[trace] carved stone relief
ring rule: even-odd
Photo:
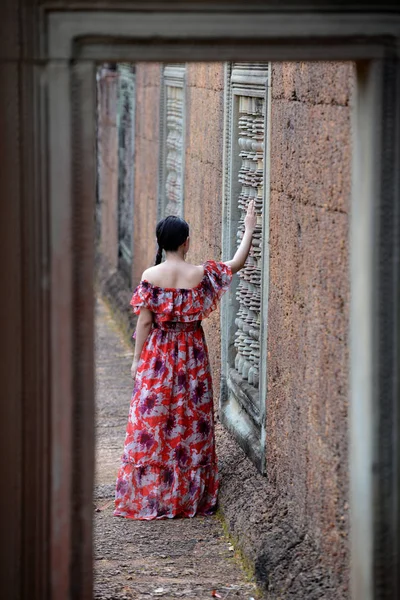
[[[134,65],[119,63],[118,68],[118,142],[119,146],[118,155],[119,168],[118,185],[118,245],[119,267],[125,274],[130,281],[131,274],[133,241],[134,169],[135,133],[135,72]]]
[[[185,65],[165,65],[163,69],[163,76],[161,110],[161,140],[159,190],[159,217],[161,218],[167,215],[183,216],[183,186],[184,164],[184,130],[185,108]]]
[[[266,312],[268,273],[267,257],[268,247],[264,239],[265,204],[266,200],[265,179],[268,91],[268,63],[234,63],[226,66],[225,97],[225,138],[223,246],[224,259],[231,256],[242,239],[244,232],[244,219],[249,202],[254,198],[257,217],[257,224],[249,257],[222,306],[223,362],[221,407],[222,421],[233,433],[261,471],[263,470],[264,456],[263,452],[266,384],[265,370],[266,366]],[[233,416],[240,413],[240,420]]]
[[[260,353],[260,330],[262,247],[262,222],[264,171],[265,104],[265,99],[245,96],[239,96],[239,118],[237,126],[238,140],[240,151],[241,166],[238,176],[241,187],[238,203],[241,215],[238,230],[238,243],[242,239],[244,231],[244,219],[249,202],[254,198],[258,224],[253,237],[252,248],[244,269],[239,272],[240,281],[237,291],[237,298],[239,302],[239,308],[235,322],[237,329],[235,336],[235,345],[237,352],[235,360],[235,368],[242,378],[255,388],[259,387]]]

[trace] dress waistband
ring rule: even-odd
[[[153,328],[158,329],[165,331],[185,331],[183,332],[190,331],[195,331],[201,328],[201,320],[190,322],[170,321],[166,321],[158,323],[153,323]]]

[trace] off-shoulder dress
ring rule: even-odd
[[[221,296],[228,288],[232,278],[231,269],[222,262],[208,261],[204,264],[204,276],[200,284],[191,289],[161,288],[143,280],[134,291],[131,304],[137,315],[143,306],[153,312],[153,326],[141,353],[131,401],[123,455],[117,478],[114,515],[133,519],[148,520],[211,514],[216,509],[219,483],[214,436],[213,393],[207,346],[201,322],[215,309]]]

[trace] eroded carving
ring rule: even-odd
[[[163,78],[161,124],[161,141],[159,192],[159,218],[169,215],[183,216],[183,208],[184,150],[185,93],[185,65],[179,64],[164,65],[163,72]]]
[[[183,164],[182,158],[183,154],[183,88],[166,85],[166,165],[165,188],[165,214],[181,216],[183,209],[182,204],[183,192],[182,188]]]
[[[261,298],[262,238],[263,188],[264,182],[265,99],[264,98],[245,96],[239,96],[238,143],[240,152],[241,164],[238,176],[241,187],[238,203],[241,215],[238,228],[238,245],[243,236],[244,230],[244,219],[249,202],[254,198],[257,215],[257,225],[254,233],[252,248],[244,269],[239,272],[240,282],[237,289],[237,299],[239,303],[239,307],[235,321],[237,328],[235,335],[235,345],[237,352],[235,359],[235,368],[244,380],[257,389],[259,385]]]

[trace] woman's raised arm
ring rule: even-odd
[[[257,218],[254,205],[254,200],[251,200],[248,206],[247,213],[245,219],[245,231],[240,244],[234,256],[230,261],[226,261],[225,264],[231,267],[232,273],[236,273],[243,268],[251,247],[252,238],[257,222]]]

